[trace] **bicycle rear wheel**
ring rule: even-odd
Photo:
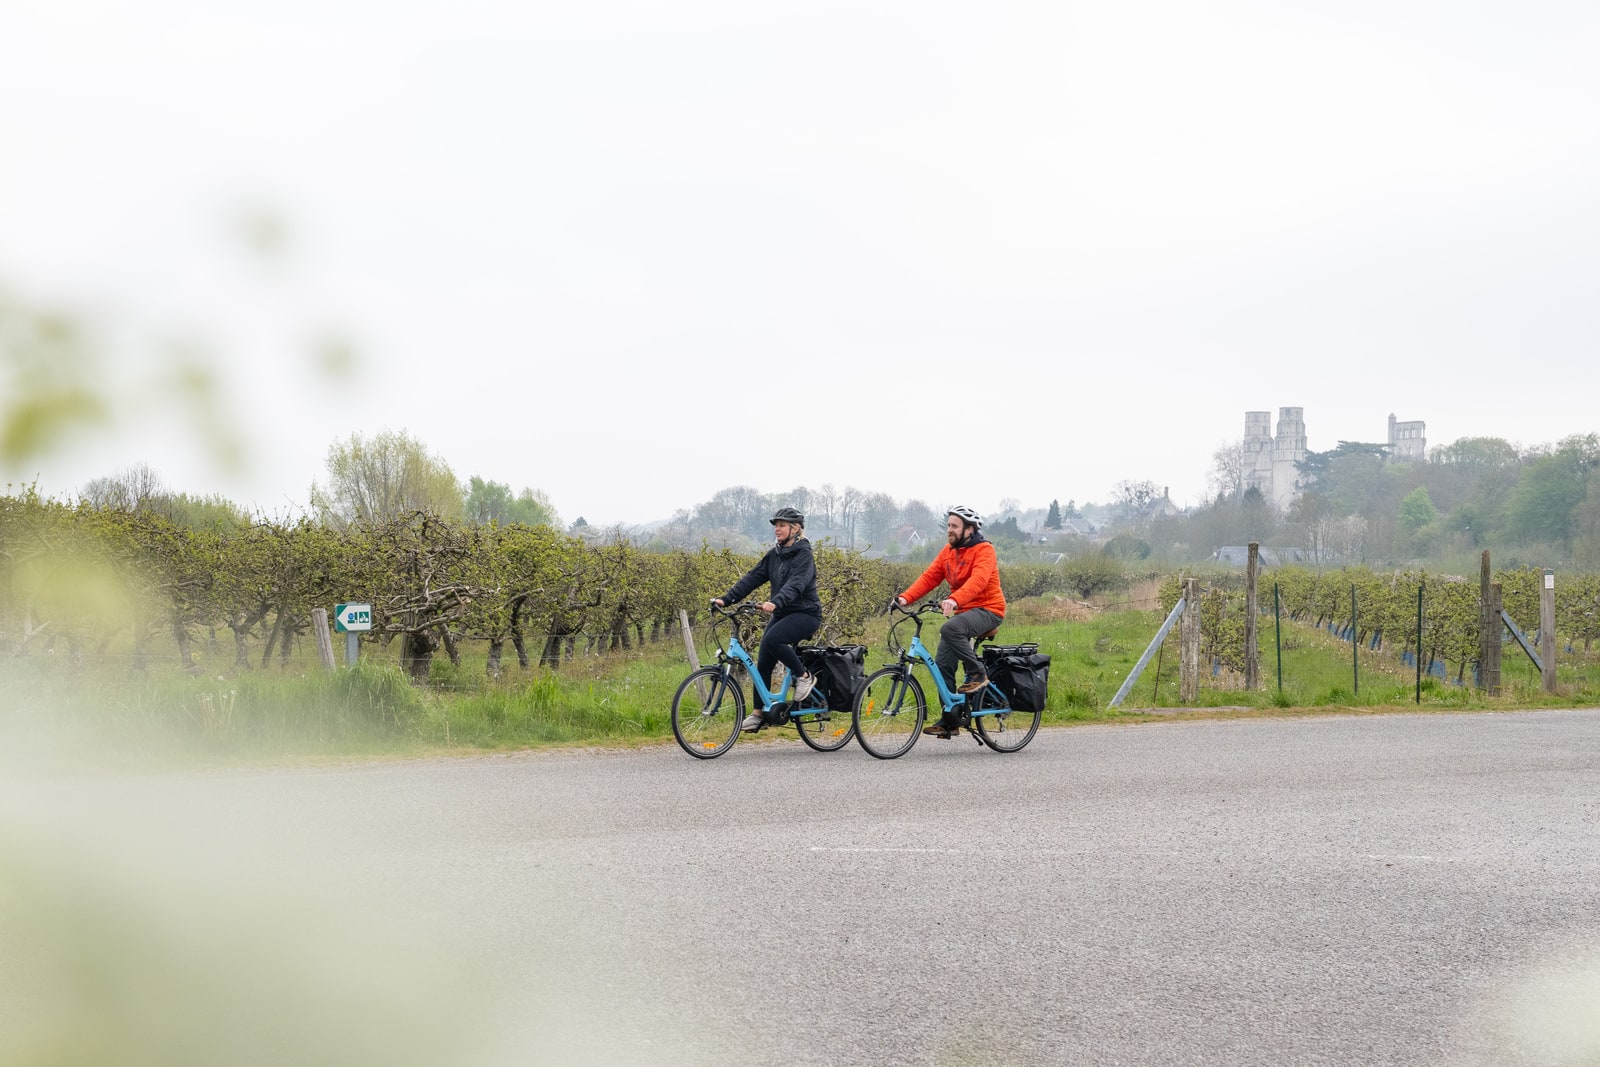
[[[997,752],[1015,752],[1026,746],[1034,736],[1040,724],[1043,713],[1009,709],[1003,711],[974,715],[974,725],[981,739],[988,747]]]
[[[791,712],[791,720],[796,726],[802,740],[812,749],[820,752],[835,751],[847,745],[854,735],[853,717],[851,712],[825,709],[815,714],[810,714]]]
[[[927,709],[922,687],[908,667],[885,667],[869,675],[856,700],[853,715],[853,724],[858,742],[869,754],[881,759],[894,759],[911,750],[920,735]]]
[[[682,748],[691,755],[703,759],[715,758],[730,749],[738,737],[745,712],[745,702],[743,692],[730,673],[725,674],[722,668],[707,666],[692,672],[678,688],[671,706],[671,724],[674,736]]]

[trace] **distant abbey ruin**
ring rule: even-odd
[[[1388,440],[1389,450],[1388,457],[1389,461],[1420,462],[1424,460],[1426,452],[1425,422],[1421,420],[1398,422],[1395,415],[1391,413],[1388,417]]]
[[[1255,488],[1280,511],[1286,510],[1302,487],[1297,464],[1305,459],[1307,452],[1306,429],[1302,407],[1280,407],[1277,428],[1274,434],[1269,411],[1247,411],[1242,449],[1243,489]],[[1400,422],[1392,412],[1388,418],[1387,456],[1390,461],[1419,462],[1426,456],[1425,422],[1421,420]]]
[[[1247,411],[1243,449],[1243,486],[1245,490],[1256,489],[1280,511],[1286,510],[1299,490],[1299,474],[1295,465],[1304,460],[1307,451],[1303,409],[1299,407],[1281,407],[1279,411],[1277,436],[1272,433],[1271,413],[1267,411]]]

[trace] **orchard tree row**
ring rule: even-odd
[[[1454,666],[1457,680],[1464,680],[1479,655],[1479,582],[1414,570],[1376,572],[1361,566],[1322,571],[1292,567],[1277,570],[1258,585],[1258,608],[1270,616],[1275,588],[1283,616],[1316,625],[1355,625],[1355,640],[1362,645],[1401,653],[1418,651],[1418,595],[1422,600],[1421,655]],[[1202,654],[1242,672],[1244,665],[1245,578],[1241,575],[1222,582],[1214,581],[1202,596]],[[1563,574],[1558,577],[1555,590],[1556,629],[1561,639],[1589,650],[1600,634],[1600,574]],[[1537,628],[1542,569],[1520,568],[1496,572],[1493,579],[1502,585],[1504,611],[1528,634]],[[1174,575],[1161,583],[1162,610],[1170,611],[1180,597],[1180,579]]]
[[[161,639],[169,638],[184,669],[195,667],[195,640],[231,642],[235,670],[286,660],[295,644],[309,637],[313,610],[345,601],[371,602],[375,612],[369,641],[401,641],[400,658],[416,677],[425,677],[432,657],[439,649],[458,663],[462,641],[486,641],[489,673],[498,674],[509,645],[519,665],[556,666],[582,642],[585,651],[604,651],[677,635],[677,610],[699,613],[709,597],[725,590],[752,561],[723,550],[646,552],[621,539],[599,544],[542,525],[471,523],[419,511],[382,521],[330,526],[308,520],[195,529],[154,511],[63,504],[28,494],[0,499],[0,638],[13,656],[39,647],[66,653],[70,662],[106,650],[119,638],[141,669]],[[881,605],[894,583],[887,568],[826,548],[818,553],[827,638],[839,640],[858,631],[871,603]]]
[[[426,678],[433,656],[441,651],[459,665],[464,641],[484,642],[489,674],[498,675],[510,655],[518,666],[557,668],[566,657],[679,638],[679,610],[702,622],[708,599],[725,591],[756,559],[727,550],[639,547],[623,537],[594,541],[542,525],[476,523],[418,511],[379,521],[188,525],[158,511],[46,500],[31,491],[0,498],[0,650],[7,658],[47,651],[74,665],[117,648],[138,671],[155,656],[171,654],[184,669],[197,670],[200,648],[227,659],[240,671],[287,663],[293,649],[311,637],[314,610],[352,601],[372,603],[375,617],[368,641],[399,644],[398,657],[416,679]],[[850,641],[921,568],[873,559],[823,543],[816,551],[825,623],[818,642]],[[1001,576],[1013,598],[1068,590],[1083,580],[1103,586],[1103,570],[1080,576],[1065,568],[1006,566]]]

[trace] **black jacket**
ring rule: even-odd
[[[768,598],[774,605],[773,619],[799,613],[821,616],[822,607],[817,589],[815,565],[810,541],[802,537],[787,546],[775,546],[720,599],[731,606],[762,585],[770,582],[772,592]]]

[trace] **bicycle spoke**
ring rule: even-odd
[[[726,752],[737,739],[744,714],[744,701],[742,691],[716,667],[706,667],[692,673],[680,686],[674,697],[671,712],[671,724],[675,738],[685,751],[698,758],[713,758]]]
[[[975,721],[980,737],[992,750],[999,752],[1015,752],[1028,744],[1036,733],[1042,717],[1041,713],[1016,710],[978,716]]]
[[[816,751],[835,751],[849,743],[854,731],[852,717],[848,712],[834,711],[824,711],[819,714],[802,715],[792,718],[803,741]]]
[[[890,666],[870,675],[857,698],[854,720],[858,741],[867,752],[881,759],[894,759],[910,750],[918,738],[926,713],[926,706],[920,683],[907,670]]]

